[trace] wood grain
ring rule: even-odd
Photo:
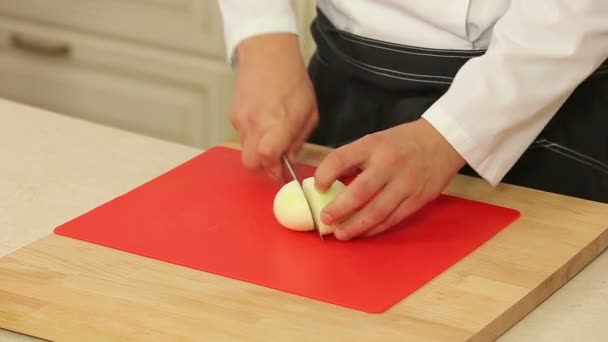
[[[72,341],[142,340],[219,341],[320,341],[485,341],[494,339],[513,325],[572,277],[608,246],[608,205],[502,184],[494,189],[480,179],[458,176],[445,192],[450,194],[514,208],[522,212],[521,218],[471,254],[384,314],[371,315],[162,262],[59,236],[51,235],[0,259],[0,327],[51,340]],[[314,165],[330,150],[309,144],[300,156],[302,161]],[[238,148],[238,142],[232,141],[225,145]]]

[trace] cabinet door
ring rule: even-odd
[[[198,145],[206,143],[204,134],[207,124],[202,116],[207,100],[205,93],[195,89],[141,80],[117,73],[98,71],[64,63],[55,63],[16,53],[5,53],[0,53],[0,96],[103,124],[185,144]]]
[[[21,0],[17,1],[0,1],[0,15],[61,27],[66,27],[72,30],[106,36],[164,48],[223,59],[225,55],[223,35],[222,19],[217,0],[107,0],[103,1],[87,0]],[[307,60],[314,49],[309,27],[316,10],[316,1],[300,0],[292,0],[291,2],[298,19],[303,51]]]
[[[220,58],[225,56],[220,12],[216,0],[51,0],[14,0],[8,1],[0,1],[0,15],[7,16],[32,22],[67,28],[71,30],[154,46]]]
[[[220,66],[195,59],[181,59],[176,56],[157,54],[150,51],[74,36],[32,25],[0,20],[0,96],[98,123],[175,142],[203,148],[219,143],[232,134],[226,114],[226,93],[230,86],[230,74]]]

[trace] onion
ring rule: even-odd
[[[279,223],[286,228],[297,231],[310,231],[314,229],[313,218],[318,224],[320,232],[324,235],[333,233],[333,228],[323,223],[320,217],[322,210],[336,198],[338,194],[344,190],[346,186],[341,182],[336,180],[327,191],[322,192],[317,189],[314,182],[314,177],[310,177],[303,180],[301,188],[295,180],[284,185],[277,193],[274,199],[273,208],[274,214]],[[306,193],[310,202],[310,210],[304,193]]]

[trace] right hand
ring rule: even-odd
[[[299,48],[297,36],[290,34],[268,34],[250,38],[238,45],[238,62],[230,118],[234,127],[240,135],[243,165],[253,169],[263,169],[267,174],[276,179],[282,179],[283,170],[280,158],[285,152],[292,161],[301,147],[318,124],[318,113],[315,93]]]

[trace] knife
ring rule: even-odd
[[[319,229],[319,225],[312,210],[312,206],[311,205],[310,200],[302,188],[302,184],[300,180],[286,155],[282,155],[282,160],[285,167],[288,171],[291,178],[296,181],[303,193],[305,198],[313,220],[313,225],[315,230],[318,234],[322,241],[324,239]]]

